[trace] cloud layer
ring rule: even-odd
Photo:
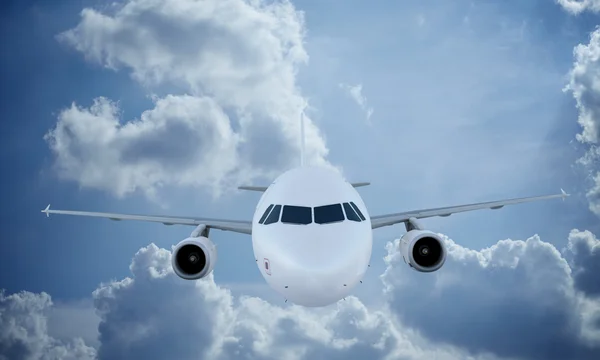
[[[572,230],[569,236],[568,250],[573,258],[572,263],[573,277],[576,288],[591,296],[600,297],[600,282],[597,275],[600,274],[600,242],[595,235],[588,231]]]
[[[328,308],[308,309],[295,306],[277,306],[255,297],[234,297],[229,290],[215,284],[213,277],[198,281],[182,281],[171,271],[169,251],[150,245],[137,252],[130,267],[133,277],[103,284],[93,294],[96,311],[100,317],[98,359],[128,358],[179,359],[307,359],[485,359],[508,358],[535,359],[595,359],[600,353],[600,300],[596,284],[587,276],[597,268],[599,242],[590,232],[573,230],[562,254],[552,245],[535,236],[525,241],[503,240],[489,248],[478,251],[465,248],[448,239],[449,257],[445,267],[433,274],[417,273],[404,264],[397,250],[398,241],[389,244],[381,295],[387,302],[382,308],[367,307],[355,296]],[[57,350],[74,358],[92,358],[96,351],[77,339],[67,345],[59,344],[47,334],[43,313],[51,304],[47,294],[21,293],[1,298],[3,320],[0,353],[7,354],[6,349],[32,354]]]
[[[382,277],[391,296],[391,306],[406,325],[421,330],[425,336],[436,341],[448,342],[474,352],[487,351],[506,357],[523,357],[529,359],[591,359],[593,354],[600,354],[600,328],[589,328],[584,315],[598,309],[599,302],[587,303],[588,298],[578,290],[590,290],[592,285],[573,278],[572,267],[584,274],[596,267],[587,257],[597,242],[591,233],[574,231],[569,236],[568,256],[576,255],[571,265],[552,244],[544,242],[535,236],[525,241],[503,240],[488,248],[478,251],[467,249],[448,239],[447,244],[451,261],[433,277],[422,274],[413,274],[407,270],[399,253],[392,251],[398,244],[388,245],[388,265],[398,264],[398,268],[391,266]],[[584,346],[589,341],[580,334],[594,332],[593,342],[597,348],[593,350]]]
[[[62,342],[48,335],[47,319],[49,310],[53,305],[49,295],[45,293],[35,294],[28,292],[23,292],[7,295],[0,288],[0,360],[27,359],[40,359],[83,360],[96,358],[96,350],[86,345],[81,338],[75,338],[70,341]]]
[[[570,74],[570,80],[566,90],[571,92],[576,102],[579,113],[578,121],[583,131],[577,135],[577,140],[587,148],[587,152],[579,161],[589,174],[588,180],[590,184],[586,195],[589,201],[589,209],[600,217],[600,98],[600,28],[591,33],[589,43],[577,45],[574,49],[574,64]]]
[[[76,181],[82,186],[108,190],[120,197],[139,189],[152,197],[159,187],[172,185],[205,186],[217,191],[259,177],[272,177],[282,170],[299,162],[299,116],[308,104],[296,84],[296,73],[309,59],[303,45],[305,29],[302,13],[287,1],[276,2],[235,0],[198,2],[190,0],[130,0],[103,12],[87,8],[82,11],[79,25],[57,36],[59,40],[75,49],[92,62],[116,71],[124,69],[151,94],[177,91],[169,95],[153,95],[155,107],[142,113],[139,119],[122,120],[117,102],[102,97],[96,98],[88,109],[74,104],[60,112],[57,125],[45,137],[56,157],[56,167],[63,178]],[[311,163],[325,164],[328,151],[323,138],[308,116],[306,120],[306,156]],[[181,179],[173,177],[173,173],[183,174]]]

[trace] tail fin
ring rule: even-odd
[[[301,139],[300,154],[300,165],[302,168],[305,164],[305,138],[304,117],[304,111],[302,111],[300,115],[301,115],[300,122],[300,129],[301,133],[300,135]]]

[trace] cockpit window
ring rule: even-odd
[[[328,224],[348,220],[356,222],[360,222],[366,219],[358,207],[354,202],[348,202],[341,204],[334,204],[316,207],[313,210],[311,207],[288,205],[283,206],[271,204],[268,207],[260,218],[259,223],[266,225],[279,222],[281,217],[281,222],[288,224],[307,225],[313,223],[313,214],[314,216],[314,223],[321,224]]]
[[[315,223],[320,224],[325,224],[337,222],[344,221],[345,219],[341,204],[333,204],[331,205],[320,206],[314,208],[314,219]]]
[[[286,205],[283,208],[281,219],[281,223],[296,224],[300,224],[304,225],[312,223],[312,209],[309,207]]]
[[[361,219],[361,220],[365,221],[366,219],[358,207],[354,202],[350,202],[353,208],[359,216]]]
[[[354,210],[349,203],[343,203],[343,207],[346,214],[346,218],[349,220],[357,222],[359,222],[362,220],[361,219]]]
[[[271,211],[274,206],[272,203],[265,211],[261,218],[260,217],[259,223],[262,224],[263,224],[265,220]]]
[[[272,211],[268,216],[264,223],[266,225],[278,222],[281,211],[281,205],[275,205]]]

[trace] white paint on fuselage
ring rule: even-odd
[[[323,167],[301,167],[289,171],[278,177],[262,196],[258,204],[253,218],[252,235],[253,248],[259,269],[269,285],[288,300],[296,304],[306,306],[324,306],[334,303],[348,295],[364,276],[370,261],[372,249],[372,229],[367,209],[359,194],[336,170]],[[259,220],[270,204],[315,207],[339,203],[354,202],[366,218],[363,222],[346,221],[322,225],[313,223],[306,225],[287,224],[279,222],[267,225],[259,224]],[[270,275],[266,271],[263,259],[269,259]]]

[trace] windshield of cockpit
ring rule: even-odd
[[[279,222],[287,224],[302,225],[307,225],[313,223],[321,225],[340,222],[347,220],[357,222],[365,221],[366,219],[358,207],[354,202],[346,202],[335,204],[325,205],[312,208],[303,206],[289,205],[271,204],[264,212],[259,221],[260,224],[267,225]]]

